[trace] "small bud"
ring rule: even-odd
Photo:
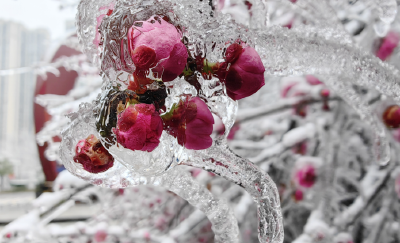
[[[265,69],[259,55],[254,48],[242,44],[234,43],[228,47],[225,56],[225,63],[219,64],[217,74],[221,81],[225,83],[226,87],[227,95],[234,100],[238,100],[249,96],[257,92],[265,83],[264,75]]]
[[[309,188],[313,186],[315,184],[317,177],[316,175],[314,166],[310,165],[305,165],[305,166],[301,168],[297,171],[295,175],[295,179],[298,184],[299,185],[305,188]]]
[[[210,136],[213,130],[214,119],[210,111],[204,101],[197,97],[188,98],[184,101],[181,100],[180,102],[172,107],[171,111],[162,116],[164,123],[164,129],[171,135],[177,138],[179,144],[189,149],[199,150],[209,148],[212,144],[212,139]]]
[[[128,105],[126,109],[122,113],[118,115],[117,127],[113,129],[113,131],[117,138],[117,142],[121,144],[124,147],[133,150],[138,150],[150,152],[156,148],[160,142],[159,139],[162,133],[162,121],[153,104],[136,104],[134,105]]]
[[[376,56],[382,60],[384,61],[388,58],[390,57],[396,47],[397,47],[400,40],[400,37],[398,33],[390,31],[386,36],[386,37],[383,38],[382,43],[377,52],[376,51]]]
[[[110,153],[106,150],[102,144],[97,138],[97,137],[92,134],[85,139],[80,140],[76,146],[75,151],[74,161],[83,165],[83,169],[91,173],[98,173],[103,172],[107,170],[113,166],[114,159]]]
[[[400,107],[396,105],[392,105],[387,108],[383,114],[382,118],[385,125],[389,128],[399,128],[400,126]]]

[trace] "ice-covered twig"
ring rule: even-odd
[[[363,196],[358,196],[354,202],[346,209],[334,218],[334,225],[340,228],[346,227],[352,223],[353,223],[355,219],[359,216],[363,209],[367,207],[370,202],[372,201],[373,197],[377,196],[378,192],[385,184],[390,177],[390,168],[386,168],[380,170],[378,166],[371,166],[368,171],[361,183],[362,190],[364,191]]]

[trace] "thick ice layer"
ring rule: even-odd
[[[226,202],[214,199],[208,189],[194,181],[192,177],[179,167],[173,169],[160,175],[145,176],[136,172],[128,166],[126,167],[116,159],[114,162],[114,166],[102,173],[94,174],[85,171],[79,163],[74,162],[73,158],[75,154],[75,147],[79,140],[91,134],[95,134],[99,136],[94,126],[95,120],[91,111],[93,108],[91,104],[82,104],[78,113],[72,113],[70,117],[72,121],[67,129],[62,132],[63,138],[61,145],[61,157],[65,167],[73,174],[93,184],[104,187],[111,188],[122,188],[140,185],[153,185],[163,187],[175,193],[206,214],[212,224],[212,228],[215,233],[215,238],[216,242],[230,242],[234,243],[238,242],[239,236],[239,232],[237,222],[231,210]],[[146,160],[144,156],[140,157],[123,158],[125,163],[130,163],[131,161]],[[160,163],[162,158],[168,161],[165,156],[158,159]],[[131,154],[123,153],[126,156]],[[133,154],[133,156],[138,156],[138,154]]]
[[[217,62],[223,58],[224,49],[231,43],[240,39],[255,48],[261,57],[266,70],[265,75],[295,75],[314,74],[321,78],[335,93],[340,95],[364,118],[369,122],[375,133],[376,143],[375,158],[383,164],[388,161],[388,148],[385,141],[384,129],[377,120],[368,104],[364,103],[354,91],[354,84],[376,89],[385,95],[400,99],[399,75],[398,70],[374,57],[359,50],[345,32],[336,28],[335,16],[330,12],[324,20],[321,28],[299,28],[291,31],[278,27],[264,28],[267,24],[265,3],[261,1],[250,1],[253,5],[250,28],[238,25],[228,16],[214,11],[208,1],[182,0],[161,1],[103,0],[87,0],[80,3],[78,17],[78,34],[87,54],[101,68],[104,85],[120,86],[120,91],[127,87],[129,74],[135,70],[128,48],[127,33],[135,21],[143,21],[154,15],[162,15],[168,17],[171,23],[180,27],[186,44],[191,55],[200,55],[212,62]],[[170,136],[164,133],[157,149],[150,153],[139,151],[130,151],[111,143],[110,151],[122,164],[118,163],[104,174],[111,175],[112,182],[102,175],[86,177],[85,173],[75,165],[71,167],[71,154],[64,155],[68,168],[95,184],[111,187],[119,185],[134,185],[138,183],[146,183],[179,163],[185,162],[194,166],[210,169],[244,187],[252,194],[258,204],[260,223],[260,241],[281,242],[283,238],[283,230],[276,188],[269,178],[257,169],[233,154],[224,145],[224,137],[220,138],[207,151],[194,152],[183,148]],[[181,78],[166,84],[169,96],[166,100],[167,110],[184,94],[201,97],[207,104],[212,112],[219,116],[225,125],[225,135],[228,134],[236,116],[237,104],[225,95],[223,85],[216,79],[207,80],[199,75],[198,80],[202,86],[202,90],[197,90]],[[91,108],[86,106],[87,119],[82,115],[83,121],[92,125],[83,125],[76,120],[72,122],[70,129],[78,125],[78,133],[65,132],[66,140],[62,148],[71,151],[76,142],[90,134],[96,134]],[[392,22],[395,15],[391,7],[395,1],[378,1],[381,20],[386,23]],[[321,3],[314,6],[321,8]],[[318,11],[312,13],[318,15]]]

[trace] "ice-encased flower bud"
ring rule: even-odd
[[[225,83],[228,96],[234,100],[238,100],[249,96],[257,92],[265,83],[264,75],[265,69],[260,57],[254,48],[243,44],[234,43],[227,48],[225,55],[225,62],[221,64],[218,73],[221,80]]]
[[[135,105],[128,105],[118,116],[117,127],[113,129],[113,131],[117,138],[117,142],[126,148],[133,150],[138,150],[151,152],[159,145],[163,127],[160,115],[156,112],[154,104],[137,104]]]
[[[80,140],[77,144],[75,148],[75,155],[73,159],[76,163],[80,163],[86,171],[93,173],[98,173],[103,172],[107,170],[113,166],[114,159],[112,156],[97,138],[97,137],[92,134],[85,139]]]
[[[188,98],[184,101],[182,100],[171,108],[171,111],[162,116],[164,123],[164,129],[171,135],[177,138],[179,144],[189,149],[197,150],[206,149],[212,145],[212,139],[210,136],[213,130],[214,119],[210,111],[204,101],[197,97]]]
[[[186,47],[181,41],[182,35],[175,26],[166,21],[159,16],[153,16],[146,21],[138,21],[129,29],[128,36],[129,49],[133,62],[136,67],[136,72],[147,72],[150,68],[156,77],[161,79],[165,82],[172,81],[183,72],[187,61],[188,55]]]
[[[389,128],[399,128],[400,126],[400,107],[396,105],[392,105],[392,106],[387,107],[382,116],[382,117],[384,124]]]
[[[382,43],[376,53],[376,56],[382,60],[384,61],[388,58],[390,57],[396,47],[397,47],[400,40],[400,37],[398,33],[391,31],[383,38]]]
[[[298,189],[293,193],[293,198],[296,202],[298,201],[302,201],[304,196],[304,194],[302,190]]]

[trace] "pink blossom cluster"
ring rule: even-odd
[[[211,63],[205,58],[200,55],[194,57],[189,54],[187,47],[182,41],[183,37],[182,30],[170,23],[169,18],[156,15],[145,21],[135,21],[127,34],[128,47],[134,70],[129,77],[128,90],[122,91],[115,87],[117,95],[108,97],[114,102],[110,102],[104,106],[111,110],[115,119],[107,118],[103,113],[98,120],[115,120],[110,129],[115,136],[111,138],[101,133],[106,139],[114,139],[119,144],[128,149],[151,152],[159,145],[161,136],[164,131],[176,138],[179,144],[188,149],[199,150],[209,148],[212,144],[211,134],[213,130],[214,118],[205,101],[199,97],[188,95],[182,95],[179,101],[172,106],[168,112],[164,104],[165,99],[168,95],[164,83],[175,80],[179,75],[198,90],[202,88],[196,76],[200,73],[205,79],[209,79],[213,76],[218,78],[226,86],[226,94],[234,100],[245,98],[257,92],[265,83],[264,76],[265,69],[256,50],[240,40],[229,45],[224,54],[224,61],[220,63]],[[76,162],[83,164],[85,169],[88,168],[89,161],[93,161],[92,154],[86,151],[81,153],[76,152]],[[95,173],[104,171],[104,164],[101,170],[86,169]],[[77,146],[77,150],[81,151],[83,140]],[[121,57],[121,61],[125,62],[125,57]],[[149,89],[149,85],[158,87]]]

